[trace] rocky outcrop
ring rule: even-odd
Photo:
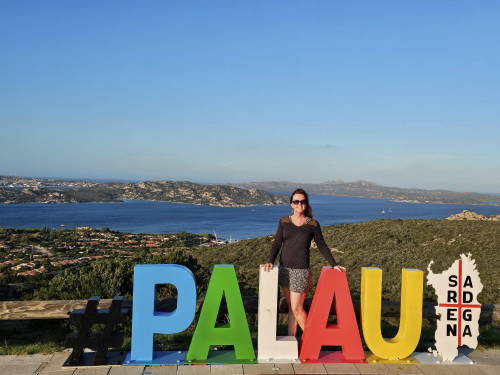
[[[464,210],[461,212],[447,217],[447,220],[471,220],[492,221],[500,221],[500,215],[496,215],[488,216],[480,214],[468,210]]]

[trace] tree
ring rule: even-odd
[[[133,258],[125,259],[118,258],[96,261],[77,270],[67,269],[59,275],[50,280],[46,288],[39,288],[35,294],[37,299],[48,300],[77,299],[86,299],[92,296],[99,296],[104,299],[119,295],[130,298],[132,294],[133,278],[133,269],[135,264],[177,264],[186,265],[196,276],[198,289],[205,288],[208,281],[208,272],[199,264],[195,258],[180,250],[175,250],[165,255],[155,255],[142,253]],[[159,298],[175,297],[176,292],[173,286],[159,289]]]

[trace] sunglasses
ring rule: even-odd
[[[305,200],[294,200],[291,202],[295,205],[297,205],[302,204],[304,205],[308,202]]]

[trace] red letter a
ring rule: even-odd
[[[356,319],[345,272],[340,272],[330,267],[323,267],[309,312],[301,342],[300,361],[311,363],[365,362],[365,358],[362,346]],[[337,325],[328,325],[328,318],[334,296],[337,321]],[[342,352],[322,352],[320,357],[321,346],[342,346]]]

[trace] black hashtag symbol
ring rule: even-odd
[[[70,365],[81,365],[83,352],[86,347],[95,351],[93,365],[105,364],[109,347],[118,347],[122,345],[123,341],[123,332],[117,332],[116,326],[125,321],[129,313],[129,308],[122,308],[123,297],[119,296],[114,297],[109,309],[97,309],[100,298],[95,296],[88,299],[85,309],[78,309],[69,313],[69,319],[70,323],[78,327],[78,333],[69,334],[66,339],[66,346],[72,348],[72,352],[65,364]],[[104,328],[97,332],[93,332],[92,327],[96,324],[103,324]]]

